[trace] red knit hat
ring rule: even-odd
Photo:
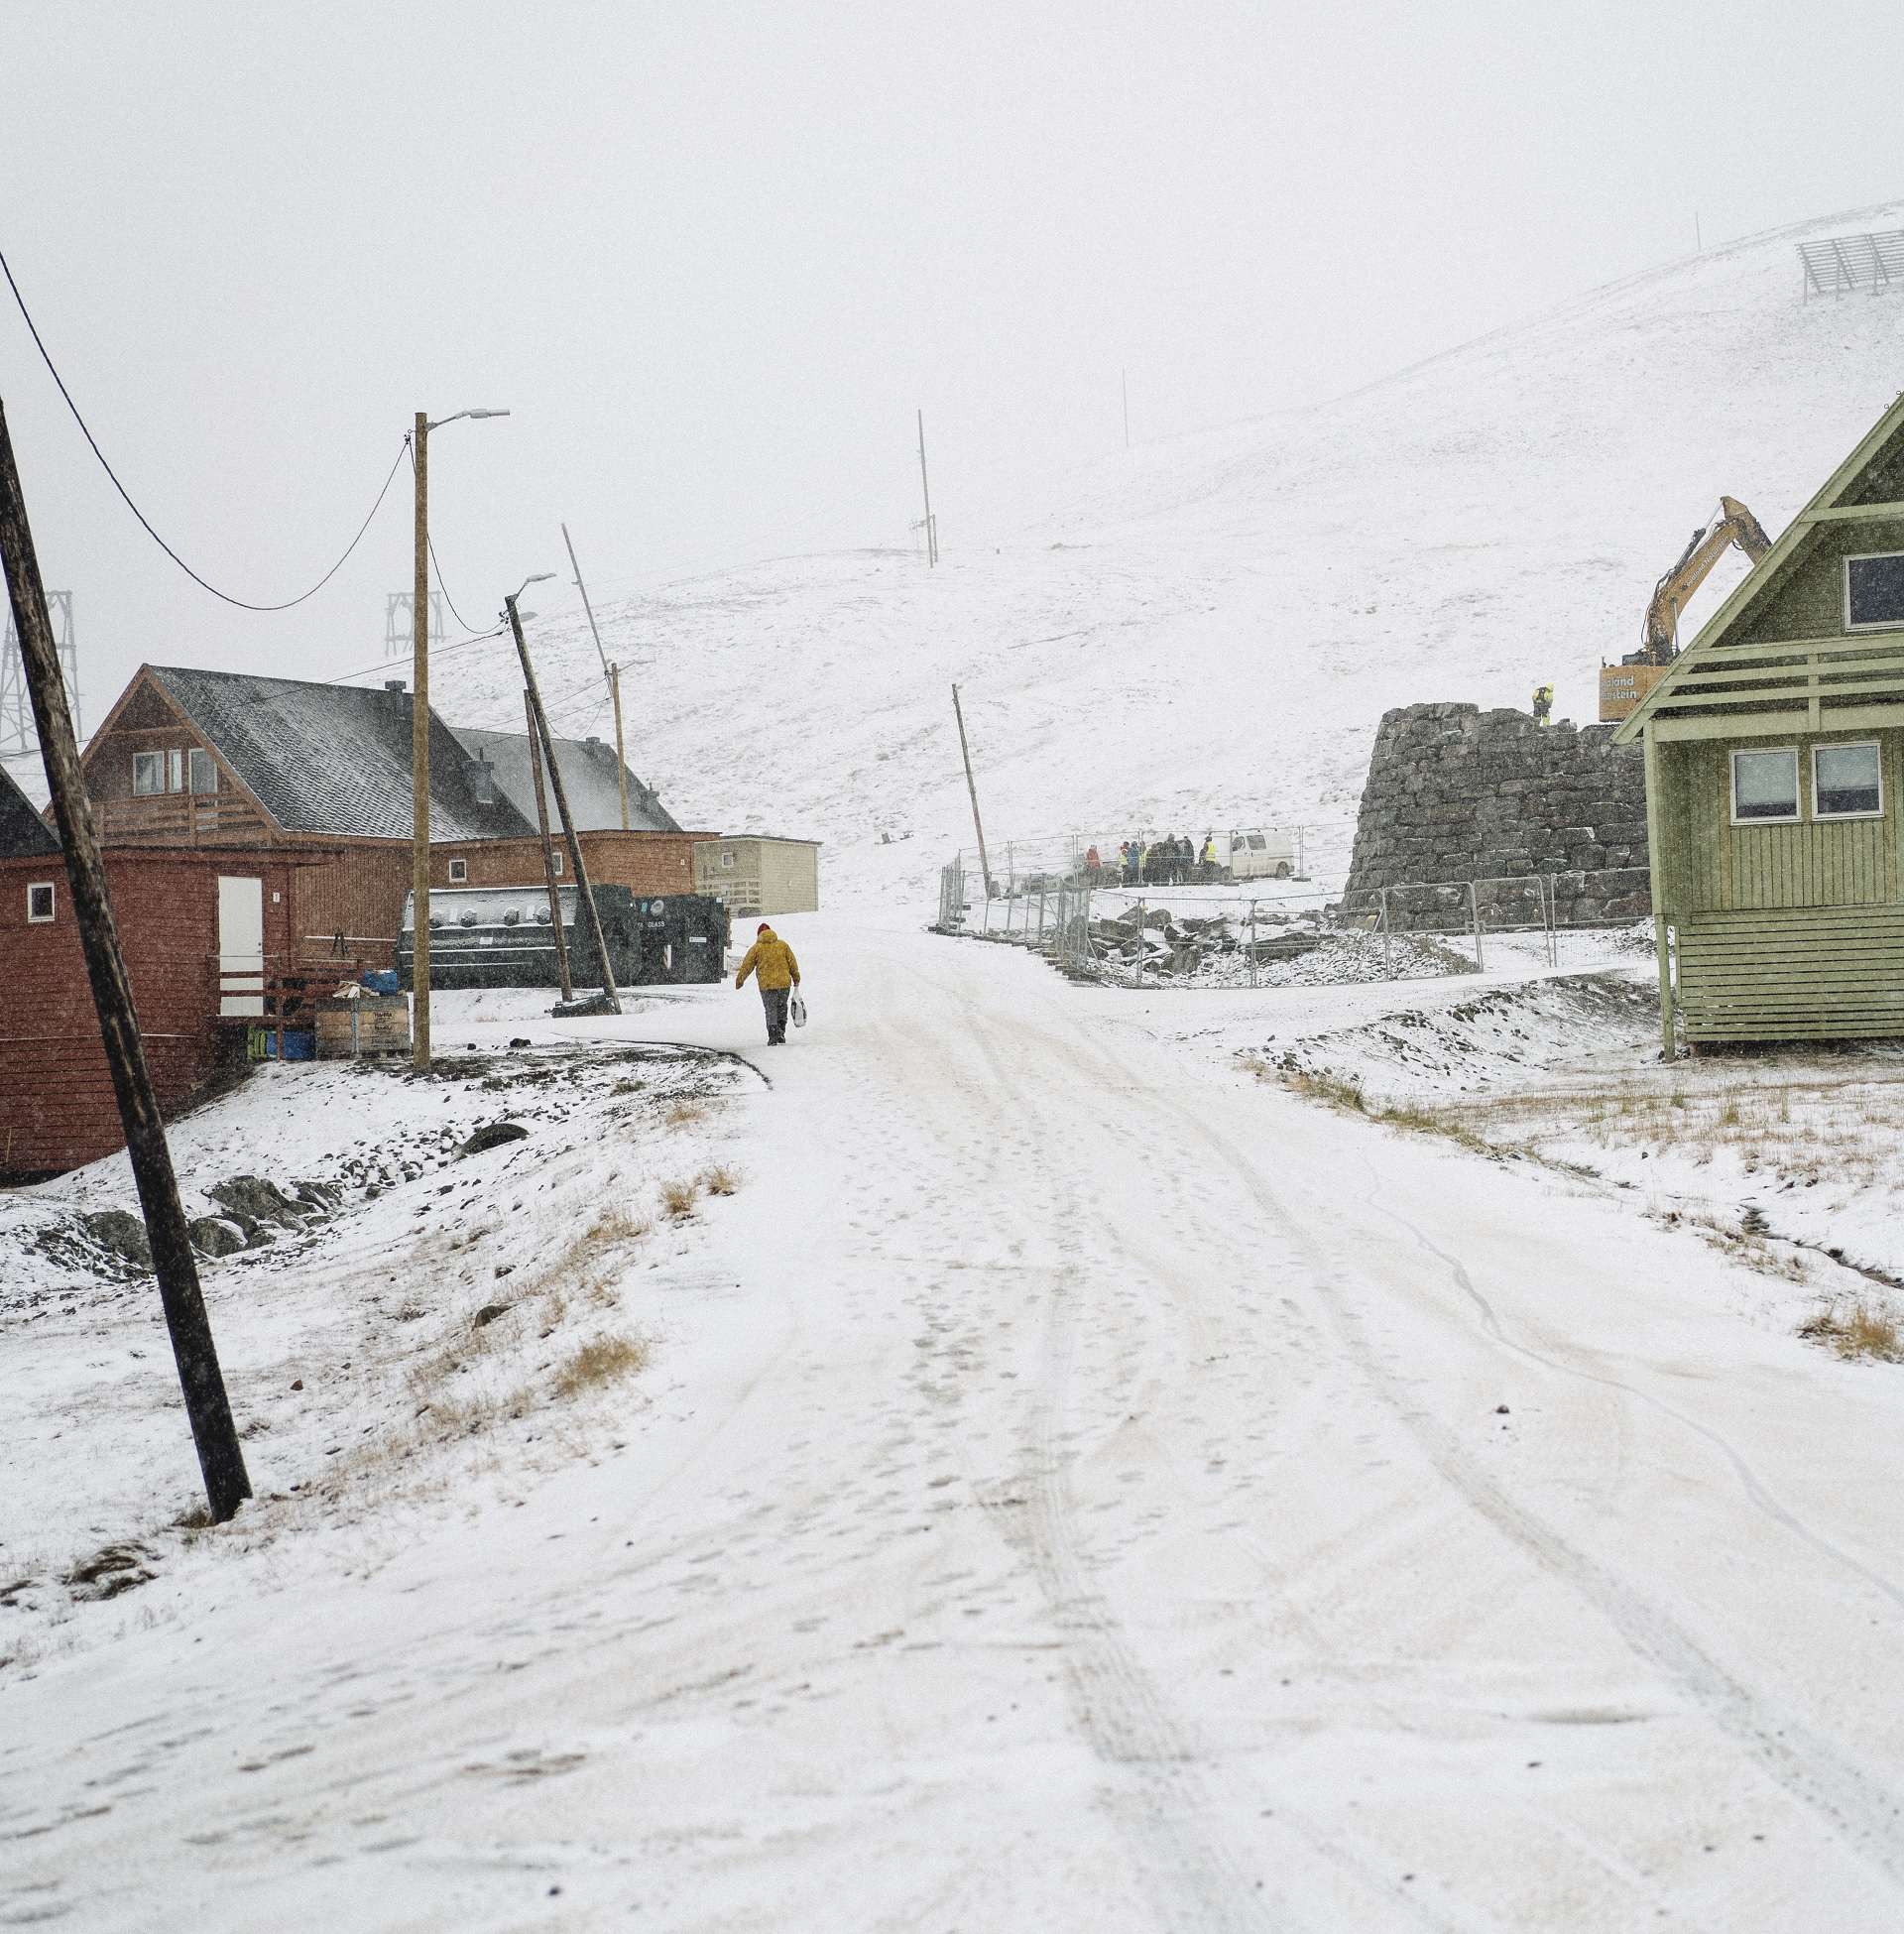
[[[757,932],[764,933],[771,931],[770,925],[766,922],[762,921]]]

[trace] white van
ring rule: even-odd
[[[1265,878],[1288,879],[1295,874],[1298,856],[1294,838],[1275,827],[1259,829],[1232,830],[1220,843],[1223,878],[1238,881]]]

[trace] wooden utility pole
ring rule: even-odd
[[[415,416],[415,497],[413,630],[413,880],[414,937],[413,964],[414,1021],[413,1065],[419,1072],[427,1072],[431,1066],[430,1010],[429,844],[430,829],[428,669],[427,665],[428,555],[426,495],[428,417],[423,411]]]
[[[507,418],[509,410],[470,409],[431,423],[425,412],[416,412],[413,443],[415,482],[413,628],[413,754],[414,1067],[424,1073],[430,1068],[430,995],[429,855],[430,819],[427,635],[429,553],[427,528],[427,442],[430,429],[461,421]]]
[[[564,1003],[573,1001],[573,992],[546,804],[537,721],[535,706],[526,689],[525,697],[530,759],[536,807],[541,854],[558,969],[561,996]]]
[[[627,769],[619,679],[619,664],[610,664],[606,659],[596,622],[567,527],[564,522],[560,527],[574,573],[574,582],[581,595],[591,631],[613,697],[622,830],[630,831],[630,819],[627,781]]]
[[[601,970],[603,993],[612,1014],[621,1012],[612,963],[587,875],[586,865],[571,815],[555,750],[523,632],[515,593],[505,600],[507,614],[522,666],[534,732],[538,732],[570,858],[581,914],[586,918]]]
[[[621,825],[625,832],[631,830],[628,786],[628,773],[624,744],[619,662],[610,665],[610,680],[615,722]]]
[[[252,1493],[206,1311],[158,1101],[152,1085],[108,895],[106,879],[4,412],[0,405],[0,553],[64,858],[72,907],[144,1216],[159,1288],[212,1519],[223,1523]]]
[[[922,408],[917,415],[918,428],[918,444],[924,504],[924,522],[929,565],[935,565],[938,559],[935,524],[931,510],[922,418]]]
[[[952,690],[965,773],[972,807],[982,873],[987,899],[991,896],[992,883],[967,737],[964,725],[958,685],[954,682]]]

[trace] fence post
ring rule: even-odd
[[[1256,974],[1257,970],[1256,950],[1257,936],[1257,903],[1252,900],[1250,907],[1249,929],[1250,934],[1249,947],[1249,975],[1250,985],[1253,990],[1257,984]]]
[[[1471,922],[1476,954],[1477,972],[1485,971],[1482,933],[1479,917],[1478,895],[1478,884],[1471,879],[1470,883],[1471,914]]]

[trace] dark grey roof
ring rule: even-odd
[[[58,855],[61,849],[56,833],[50,828],[10,775],[0,766],[0,858],[26,858]]]
[[[402,692],[178,667],[151,666],[154,679],[284,828],[295,831],[381,837],[408,837],[412,831],[412,696]],[[432,841],[524,836],[534,825],[499,791],[493,803],[484,805],[471,786],[470,760],[446,725],[431,712],[429,745]]]
[[[620,830],[621,822],[618,763],[614,749],[599,739],[555,739],[564,787],[578,830]],[[533,825],[536,817],[527,732],[512,733],[450,727],[470,756],[486,758],[495,769],[496,785]],[[628,777],[630,829],[649,831],[681,831],[658,797],[630,771]],[[552,790],[547,799],[552,826],[556,811]]]

